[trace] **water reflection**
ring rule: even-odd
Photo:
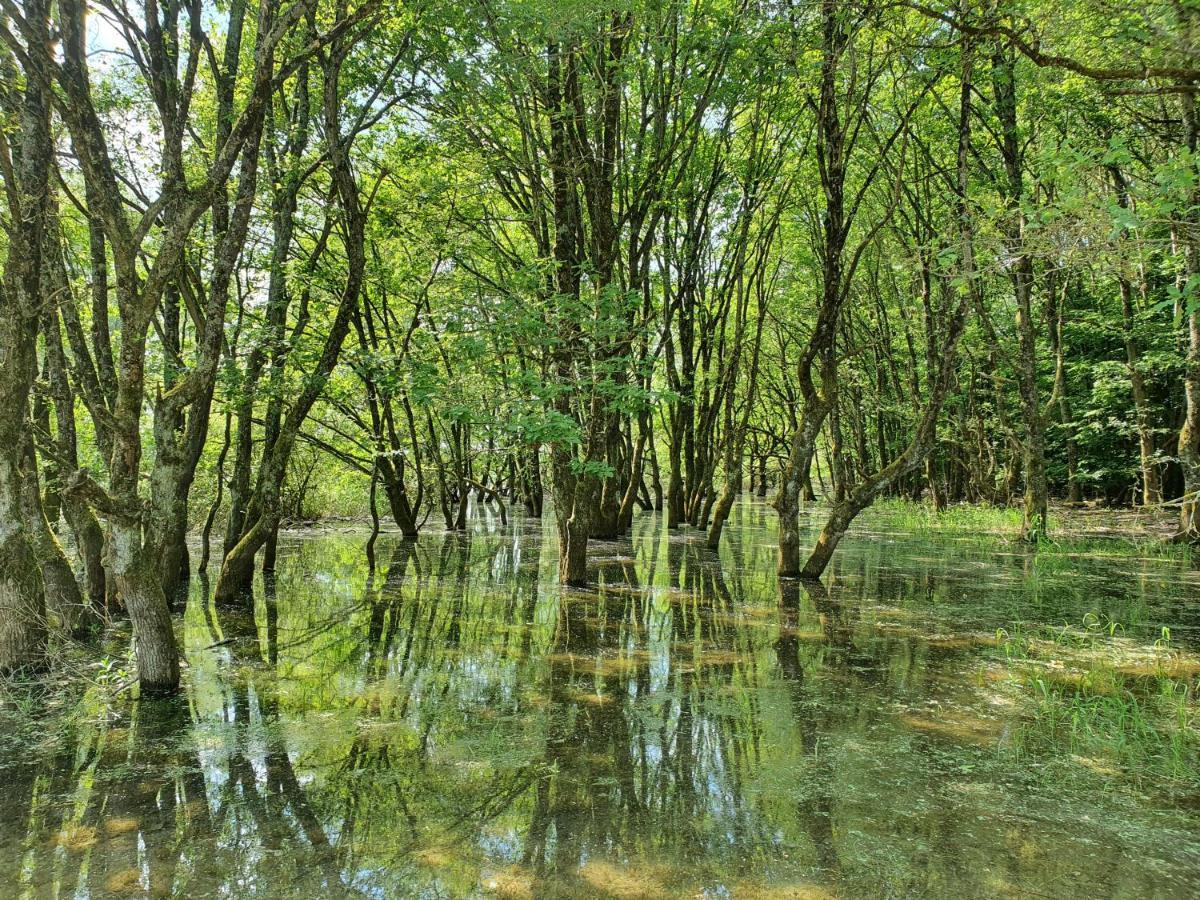
[[[1187,639],[1197,592],[1188,573],[1164,562],[1095,560],[1031,569],[1028,557],[888,531],[886,519],[867,520],[874,533],[846,544],[825,584],[775,581],[770,515],[756,502],[736,509],[721,555],[650,517],[638,520],[632,540],[595,546],[595,589],[563,592],[554,582],[553,531],[537,520],[482,521],[473,533],[380,539],[378,570],[368,573],[360,535],[298,537],[281,542],[277,577],[262,583],[254,616],[212,608],[204,582],[196,583],[182,626],[190,664],[188,694],[180,703],[102,703],[95,698],[43,749],[0,748],[0,881],[13,896],[616,896],[799,897],[909,895],[1187,896],[1200,875],[1200,827],[1186,809],[1071,762],[1069,751],[1022,746],[1022,718],[987,686],[985,635],[1010,621],[1075,621],[1099,608],[1150,634],[1165,620]]]

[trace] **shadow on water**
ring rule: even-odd
[[[667,531],[656,517],[638,518],[631,539],[594,546],[592,589],[559,590],[551,522],[514,518],[505,526],[482,517],[471,535],[381,536],[374,571],[368,571],[359,534],[292,536],[281,541],[277,575],[260,583],[253,615],[213,607],[203,578],[195,582],[180,625],[190,664],[187,693],[179,702],[138,703],[100,688],[46,725],[55,740],[0,744],[0,882],[4,896],[460,897],[1187,896],[1200,878],[1200,825],[1185,803],[1080,762],[1070,746],[1033,742],[1028,714],[995,682],[996,650],[987,636],[1014,621],[1052,625],[1102,614],[1128,623],[1129,640],[1149,639],[1167,622],[1188,642],[1199,589],[1189,573],[1166,561],[1080,560],[1058,567],[933,536],[898,533],[871,516],[842,550],[825,584],[775,579],[772,517],[761,502],[737,507],[718,555],[694,533]]]

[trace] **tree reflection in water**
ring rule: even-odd
[[[980,631],[980,609],[1071,611],[1095,600],[1064,581],[1042,580],[1032,598],[1005,558],[973,558],[991,577],[971,582],[980,602],[964,603],[963,561],[944,547],[937,554],[848,544],[825,584],[774,579],[769,515],[754,503],[734,511],[728,547],[717,557],[696,534],[667,531],[655,517],[638,518],[632,540],[595,546],[591,589],[565,591],[554,583],[553,526],[523,518],[460,535],[380,539],[378,571],[368,572],[358,538],[301,538],[282,543],[277,577],[261,582],[254,616],[213,607],[200,580],[181,623],[191,665],[187,697],[179,703],[136,702],[97,691],[30,752],[3,751],[5,788],[0,805],[0,881],[26,896],[467,896],[805,896],[907,893],[960,896],[1019,890],[1078,896],[1123,881],[1171,895],[1197,875],[1198,828],[1182,813],[1095,790],[1095,783],[1034,778],[1045,761],[1005,752],[1020,721],[958,739],[912,712],[980,703],[980,647],[943,636]],[[1157,839],[1164,827],[1194,855],[1181,857]],[[1068,824],[1052,813],[1065,804],[1079,813]]]

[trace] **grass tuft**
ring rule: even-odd
[[[1200,713],[1196,704],[1200,659],[1173,648],[1168,628],[1151,647],[1129,641],[1119,623],[1092,616],[1079,626],[1039,627],[1030,630],[1020,623],[997,632],[998,652],[1003,655],[1029,713],[1028,737],[1038,746],[1067,746],[1077,759],[1097,771],[1114,771],[1144,786],[1179,787],[1193,791],[1200,782]]]

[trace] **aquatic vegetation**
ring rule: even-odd
[[[1004,728],[1004,724],[999,718],[985,718],[962,711],[953,711],[947,714],[939,711],[935,714],[905,714],[900,717],[900,721],[907,727],[956,742],[974,744],[991,747],[995,746]]]
[[[1190,790],[1200,787],[1200,706],[1197,702],[1200,670],[1200,656],[1175,648],[1165,626],[1159,639],[1149,645],[1126,638],[1121,623],[1091,615],[1079,626],[1018,626],[997,632],[997,640],[1018,684],[1022,686],[1035,727],[1031,733],[1044,743],[1064,742],[1079,757],[1098,770],[1120,771],[1122,776],[1143,784],[1166,778]],[[1096,759],[1107,760],[1107,765],[1095,764]]]
[[[119,896],[140,893],[143,886],[143,872],[137,868],[130,867],[111,874],[104,879],[104,889],[112,894]]]
[[[1164,540],[1163,516],[1147,515],[1145,522],[1131,521],[1123,528],[1100,527],[1079,511],[1051,512],[1049,538],[1031,547],[1014,543],[1021,534],[1022,514],[1020,508],[970,504],[956,504],[938,512],[930,503],[892,498],[877,502],[878,518],[871,518],[876,531],[883,525],[889,531],[901,534],[934,534],[953,538],[957,541],[995,547],[1009,547],[1038,561],[1039,565],[1053,565],[1055,561],[1077,556],[1184,561],[1191,560],[1195,552],[1189,545]]]
[[[675,873],[664,873],[661,867],[645,866],[631,867],[615,865],[602,859],[592,859],[579,868],[577,876],[593,896],[611,897],[615,900],[656,900],[668,897],[675,893],[667,888],[663,878],[664,874],[668,877]]]
[[[840,895],[823,885],[812,883],[798,883],[774,885],[750,881],[736,883],[731,892],[732,896],[749,900],[833,900]]]
[[[110,836],[135,832],[140,828],[140,820],[130,817],[110,817],[103,822],[103,829],[105,834]]]
[[[121,686],[127,684],[135,671],[132,656],[132,650],[128,655],[121,657],[114,657],[106,655],[91,665],[95,672],[94,679],[97,684],[112,686]]]
[[[79,852],[95,846],[99,839],[97,830],[93,827],[75,824],[70,826],[58,834],[55,842],[60,846],[70,851]]]
[[[1111,535],[1102,537],[1083,535],[1073,535],[1066,533],[1046,542],[1037,549],[1039,557],[1060,557],[1083,556],[1176,561],[1190,561],[1194,555],[1194,549],[1186,544],[1173,543],[1156,536]]]
[[[1020,509],[1013,507],[1000,507],[983,504],[954,504],[940,511],[928,503],[896,498],[890,498],[876,502],[874,511],[891,527],[901,531],[918,533],[932,529],[940,532],[976,534],[982,532],[1007,536],[1018,534],[1022,523],[1022,514]],[[1051,528],[1058,528],[1060,524],[1057,517],[1051,516]]]
[[[519,867],[510,867],[484,876],[483,883],[483,889],[488,894],[504,900],[531,900],[534,896],[534,879],[532,873]]]

